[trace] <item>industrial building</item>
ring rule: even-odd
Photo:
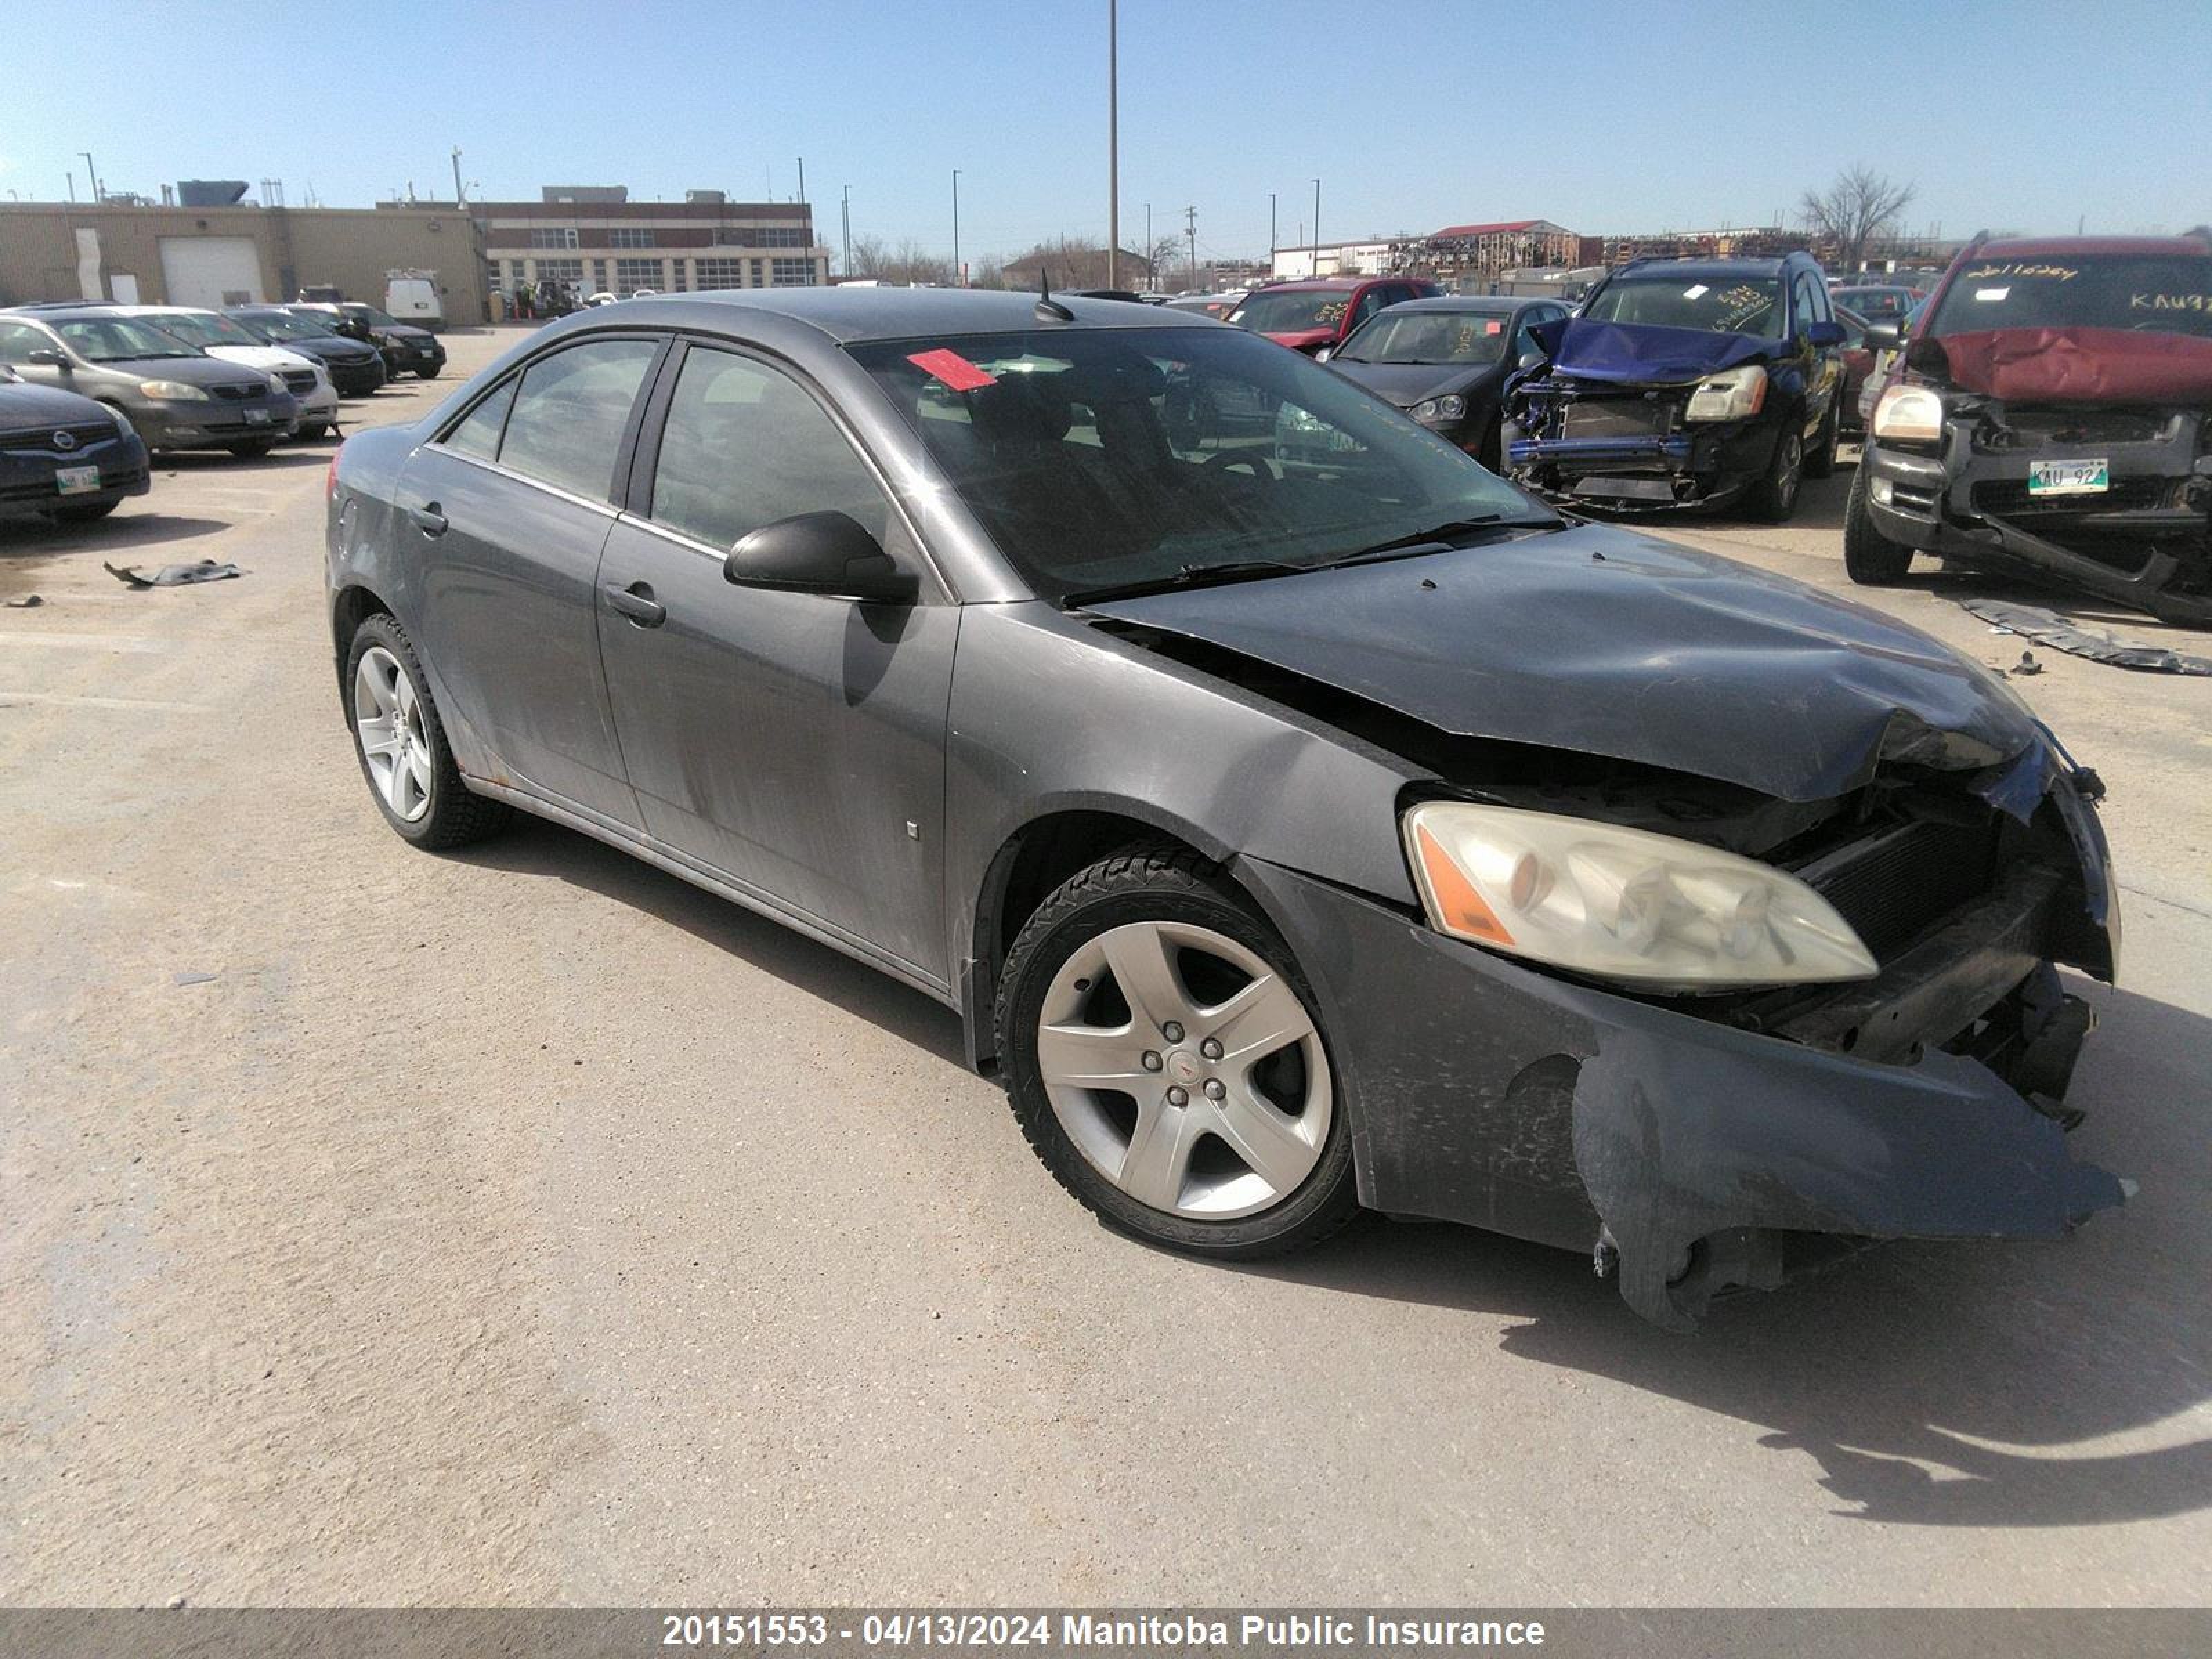
[[[626,186],[549,185],[537,201],[471,202],[466,210],[480,230],[487,286],[511,297],[526,281],[535,289],[553,283],[580,294],[604,291],[626,295],[643,288],[666,293],[738,288],[827,285],[830,250],[817,244],[809,204],[730,201],[720,190],[690,190],[683,201],[630,201]],[[404,204],[379,204],[379,212],[410,210]]]
[[[1486,282],[1511,269],[1574,264],[1582,239],[1571,231],[1545,219],[1452,225],[1428,234],[1279,248],[1273,254],[1273,273],[1278,277],[1413,274],[1433,277],[1448,284]]]
[[[446,321],[466,327],[486,320],[483,258],[475,222],[451,207],[417,206],[398,210],[263,207],[232,200],[222,205],[158,205],[109,199],[97,204],[0,201],[0,305],[85,298],[218,307],[229,303],[290,301],[309,285],[334,285],[349,296],[381,303],[389,271],[434,271],[442,290]]]

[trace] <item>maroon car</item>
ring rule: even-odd
[[[1376,312],[1393,303],[1442,294],[1437,283],[1423,279],[1390,276],[1372,278],[1334,277],[1278,283],[1255,290],[1226,319],[1231,324],[1264,334],[1277,343],[1310,355],[1339,344]]]

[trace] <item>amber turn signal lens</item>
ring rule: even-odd
[[[1516,941],[1471,883],[1424,825],[1415,830],[1424,869],[1439,918],[1454,933],[1510,947]]]

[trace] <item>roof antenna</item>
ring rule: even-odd
[[[1052,298],[1049,290],[1049,270],[1040,265],[1040,296],[1034,308],[1034,313],[1037,320],[1043,322],[1064,322],[1074,320],[1074,315],[1069,308]]]

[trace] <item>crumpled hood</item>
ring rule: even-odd
[[[1720,557],[1607,526],[1580,526],[1504,543],[1377,563],[1096,603],[1092,613],[1203,641],[1341,689],[1452,733],[1603,755],[1718,779],[1794,801],[1828,799],[1863,783],[1882,757],[1955,770],[1996,765],[2038,743],[2037,723],[2011,691],[1945,646],[1875,611]],[[2013,804],[2040,796],[2041,773],[2013,781]]]
[[[1616,323],[1581,318],[1569,319],[1562,331],[1558,324],[1543,325],[1534,337],[1553,354],[1549,372],[1566,378],[1642,384],[1674,384],[1692,382],[1739,364],[1768,358],[1784,350],[1784,342],[1750,335],[1654,325]]]
[[[1963,389],[2008,401],[2111,403],[2212,400],[2212,339],[2176,334],[2084,327],[1987,331],[1946,335],[1936,340],[1948,359],[1949,380]]]
[[[75,425],[112,419],[112,412],[93,399],[76,393],[40,385],[0,381],[0,431],[50,425]]]
[[[1336,341],[1340,336],[1333,327],[1285,331],[1262,331],[1265,337],[1277,343],[1302,351],[1309,352]]]
[[[1333,358],[1330,366],[1347,379],[1401,408],[1408,409],[1428,398],[1449,393],[1464,395],[1485,380],[1502,374],[1503,364],[1478,365],[1392,364],[1352,362]]]

